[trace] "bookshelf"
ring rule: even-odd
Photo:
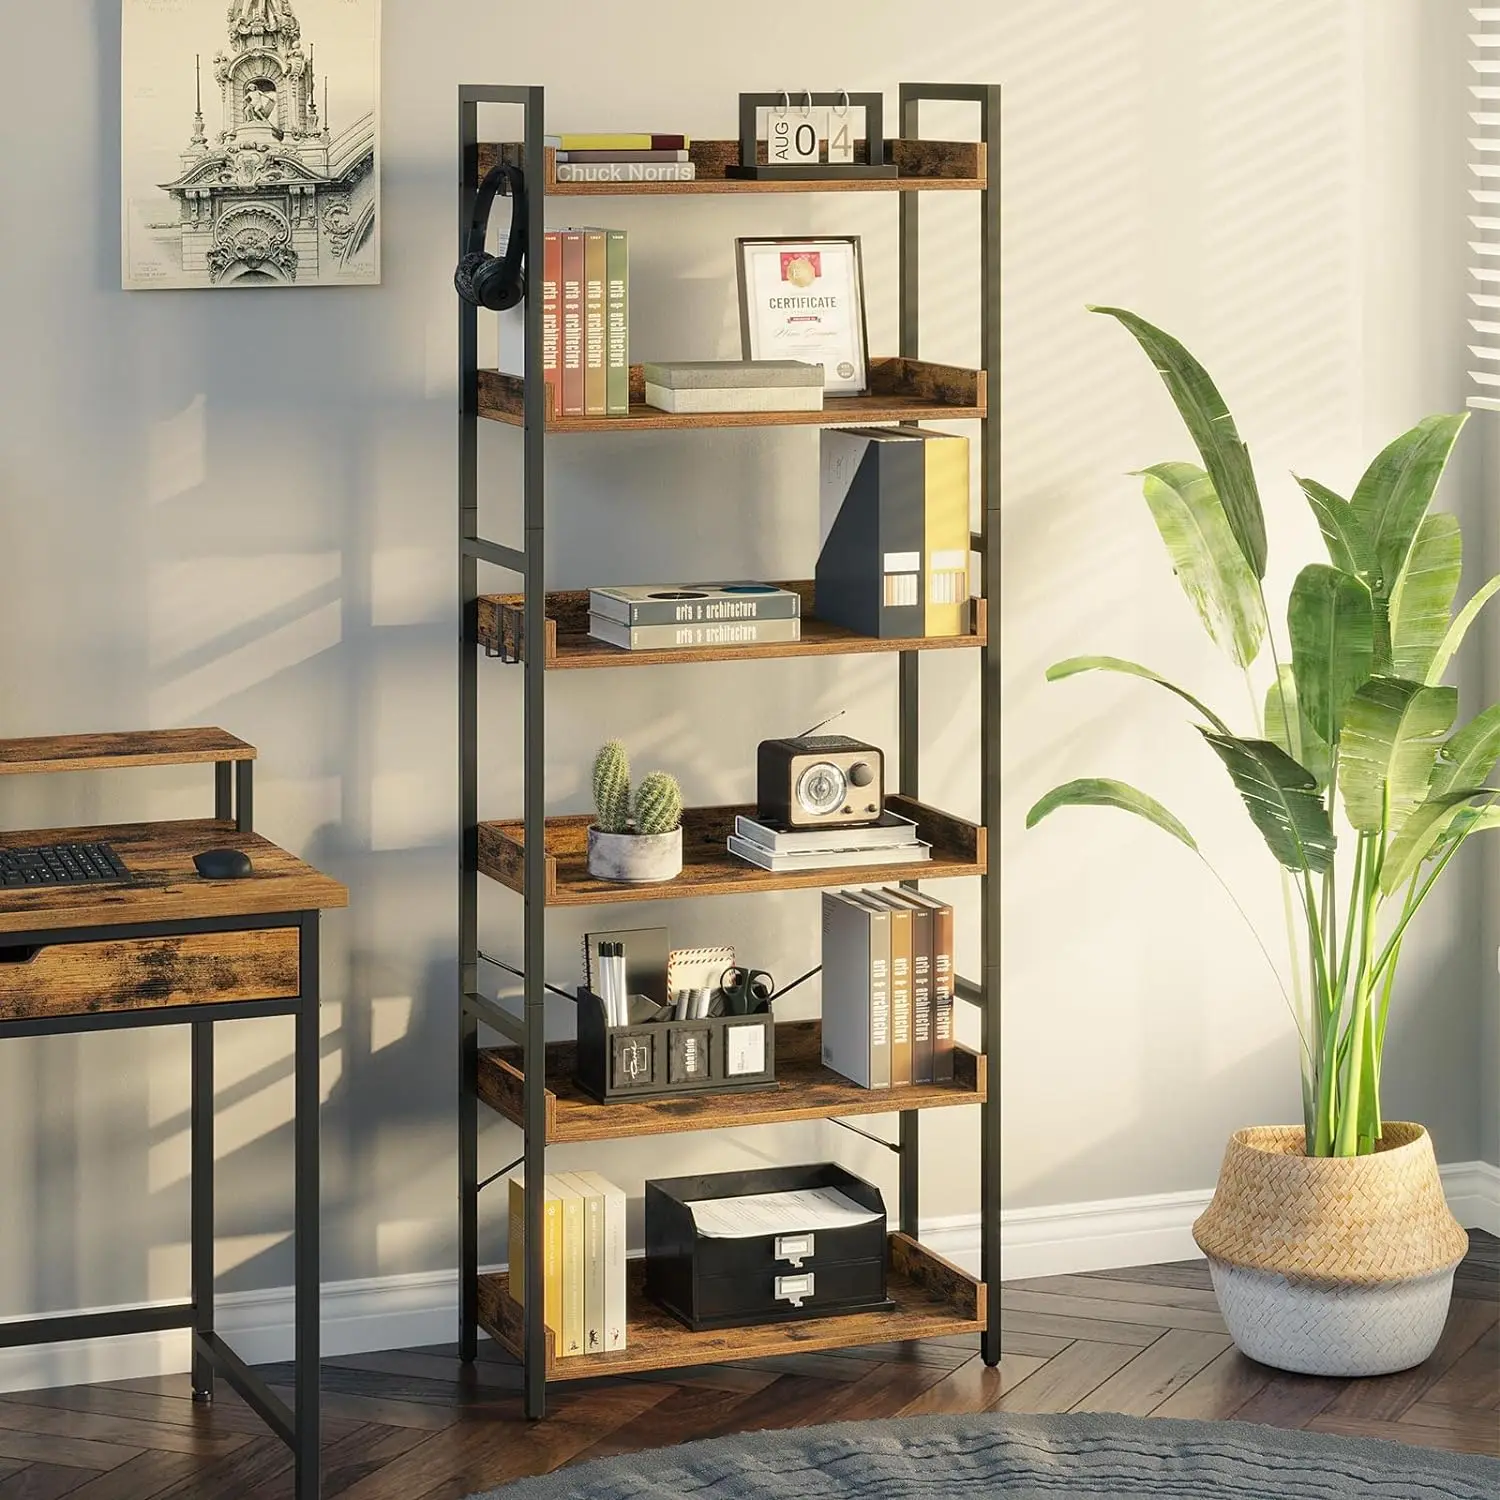
[[[739,155],[737,141],[699,141],[689,149],[699,171],[693,183],[559,183],[547,133],[544,89],[533,86],[467,86],[460,89],[460,243],[480,177],[502,156],[525,168],[531,206],[528,262],[542,265],[547,199],[558,196],[893,192],[898,211],[900,350],[871,364],[871,394],[828,401],[823,412],[668,414],[644,405],[640,367],[632,367],[629,415],[566,418],[551,411],[541,370],[541,297],[527,301],[524,376],[478,368],[478,309],[460,306],[459,553],[463,628],[460,652],[460,1349],[472,1362],[482,1329],[523,1362],[526,1414],[543,1417],[550,1383],[896,1340],[979,1332],[987,1364],[1000,1361],[1000,1111],[988,1084],[1000,1037],[999,888],[987,865],[999,804],[999,651],[982,597],[967,637],[878,641],[816,619],[810,582],[792,582],[806,603],[799,642],[670,652],[626,652],[587,637],[587,593],[546,590],[545,480],[549,439],[570,435],[720,428],[968,421],[978,423],[982,523],[972,542],[980,557],[981,595],[999,584],[1000,431],[987,399],[1000,364],[1000,215],[987,164],[999,136],[1000,89],[992,85],[900,85],[900,135],[885,144],[897,178],[766,182],[726,177]],[[574,1043],[546,1041],[545,941],[551,908],[963,877],[980,881],[979,975],[957,978],[957,995],[980,1012],[980,1051],[957,1050],[953,1081],[866,1091],[822,1066],[820,1022],[778,1022],[776,1088],[597,1104],[573,1083]],[[892,1113],[898,1116],[899,1204],[888,1246],[893,1311],[694,1334],[640,1296],[640,1265],[634,1262],[627,1349],[558,1360],[537,1298],[524,1310],[510,1297],[508,1275],[480,1275],[478,1207],[482,1189],[524,1163],[527,1184],[542,1184],[548,1145]],[[587,815],[547,816],[543,779],[546,684],[555,671],[665,667],[679,663],[868,654],[894,656],[893,687],[899,695],[899,790],[887,799],[934,845],[932,862],[774,874],[731,857],[724,843],[739,807],[686,809],[683,875],[662,885],[624,886],[595,880],[586,869]],[[929,190],[980,194],[980,367],[970,370],[920,359],[919,203]],[[981,821],[971,823],[920,800],[921,660],[928,651],[972,650],[981,679]],[[922,1246],[919,1235],[920,1117],[926,1109],[977,1105],[980,1114],[981,1276],[974,1278]],[[478,696],[490,660],[518,669],[524,681],[523,806],[517,819],[480,821]],[[517,548],[479,535],[479,421],[488,420],[520,430],[525,544]],[[523,904],[523,1003],[519,1014],[481,996],[478,896],[482,879],[517,893]],[[477,1143],[480,1107],[522,1128],[522,1158],[482,1181]],[[920,137],[920,106],[927,101],[958,101],[978,108],[979,141],[933,141]],[[525,120],[521,142],[481,142],[480,105],[520,106]],[[528,1276],[542,1281],[542,1193],[526,1194]],[[480,592],[480,566],[521,576],[521,592]],[[502,1033],[502,1045],[481,1045],[481,1025]]]

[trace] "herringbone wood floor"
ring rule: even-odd
[[[1280,1375],[1241,1358],[1225,1336],[1201,1261],[1007,1284],[1006,1353],[999,1370],[986,1369],[971,1338],[894,1345],[560,1387],[546,1422],[530,1425],[521,1416],[516,1366],[486,1343],[477,1370],[467,1377],[450,1347],[331,1359],[324,1365],[325,1494],[343,1500],[455,1500],[474,1491],[581,1460],[737,1431],[929,1412],[1094,1410],[1207,1419],[1238,1419],[1500,1455],[1500,1239],[1475,1233],[1443,1340],[1429,1362],[1405,1375],[1351,1382]],[[286,1453],[242,1404],[225,1392],[211,1410],[192,1405],[184,1376],[14,1395],[0,1399],[0,1500],[235,1500],[291,1496]],[[289,1380],[289,1370],[276,1366],[272,1383]]]

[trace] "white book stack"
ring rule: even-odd
[[[763,869],[777,873],[830,868],[843,868],[925,862],[931,859],[931,845],[918,839],[915,822],[886,811],[877,822],[863,826],[784,830],[739,814],[727,844],[729,852]]]

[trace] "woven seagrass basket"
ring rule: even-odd
[[[1352,1158],[1308,1158],[1301,1127],[1257,1127],[1237,1132],[1229,1143],[1213,1201],[1193,1227],[1194,1238],[1206,1255],[1228,1329],[1244,1353],[1274,1366],[1310,1373],[1348,1375],[1386,1373],[1419,1363],[1429,1355],[1444,1325],[1455,1268],[1468,1249],[1468,1238],[1447,1207],[1430,1138],[1420,1125],[1389,1121],[1376,1154]]]

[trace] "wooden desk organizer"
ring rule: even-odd
[[[770,1008],[752,1015],[723,1015],[691,1020],[657,1020],[620,1027],[608,1025],[603,1000],[585,987],[579,987],[575,1079],[588,1094],[602,1102],[668,1095],[775,1088],[775,1023]]]

